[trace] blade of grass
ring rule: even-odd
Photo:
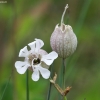
[[[6,90],[10,81],[11,77],[11,75],[10,75],[5,87],[0,100],[2,100],[4,96]],[[12,75],[12,72],[11,73]]]
[[[84,3],[80,14],[75,28],[77,35],[79,33],[84,23],[88,10],[90,6],[92,0],[86,0]]]
[[[26,100],[29,100],[29,84],[28,75],[28,71],[27,69],[26,76]]]

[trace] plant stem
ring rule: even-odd
[[[63,65],[63,83],[62,81],[63,85],[63,91],[65,88],[65,69],[66,71],[65,59],[62,59]],[[65,96],[63,96],[63,100],[67,100],[67,97]]]
[[[64,96],[64,100],[67,100],[67,98],[68,97]]]
[[[48,93],[47,100],[50,100],[51,89],[52,83],[50,81]]]
[[[29,84],[28,75],[28,71],[27,69],[26,76],[26,100],[29,100]]]
[[[63,81],[62,77],[63,71],[63,63],[60,67],[58,76],[59,80],[58,78],[59,82],[59,86],[62,87],[63,86],[62,81]],[[62,100],[62,95],[59,95],[58,100]]]
[[[50,81],[49,88],[47,98],[47,100],[50,100],[51,91],[52,83]],[[53,63],[50,68],[51,74],[51,78],[52,76],[52,71]]]
[[[63,89],[65,89],[65,68],[66,70],[65,66],[66,68],[65,63],[65,59],[63,59]]]

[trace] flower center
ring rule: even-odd
[[[40,55],[36,54],[38,55],[34,54],[31,53],[28,57],[30,59],[28,60],[31,65],[36,65],[40,63],[41,62],[41,58]]]
[[[33,65],[36,65],[40,63],[40,59],[38,58],[34,58],[33,63]]]

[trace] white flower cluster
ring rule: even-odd
[[[39,80],[40,74],[41,74],[43,78],[48,79],[50,76],[50,71],[48,69],[49,67],[58,56],[58,54],[54,51],[52,51],[52,52],[48,54],[45,50],[41,49],[41,48],[44,44],[42,40],[38,39],[35,39],[35,41],[31,43],[28,44],[28,46],[32,49],[28,51],[27,46],[26,46],[22,49],[21,49],[19,53],[19,57],[25,57],[25,60],[23,61],[16,61],[15,63],[15,67],[18,73],[20,74],[24,74],[28,68],[29,69],[32,70],[33,74],[32,72],[32,80],[37,81]]]

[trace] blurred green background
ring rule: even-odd
[[[52,50],[50,46],[50,37],[54,29],[56,24],[60,23],[62,13],[63,13],[64,8],[67,3],[69,4],[69,7],[66,13],[64,20],[65,24],[67,24],[71,25],[78,39],[78,45],[77,49],[73,55],[66,60],[67,63],[66,68],[66,86],[72,86],[72,88],[70,92],[69,92],[67,96],[68,100],[84,100],[86,97],[86,100],[100,100],[100,1],[98,0],[9,0],[6,2],[8,3],[0,3],[0,99],[2,96],[3,92],[6,85],[9,80],[10,75],[11,75],[10,82],[9,82],[4,94],[2,100],[26,100],[26,74],[21,75],[17,73],[17,72],[14,66],[15,61],[20,60],[18,56],[20,49],[27,45],[28,43],[32,42],[36,38],[42,39],[43,40],[45,44],[43,48],[44,49],[48,52],[51,52]],[[31,76],[31,71],[29,74],[29,78],[30,100],[46,100],[49,86],[49,81],[42,78],[37,82],[32,81]],[[56,59],[53,65],[53,72],[56,72],[58,75],[58,83],[61,84],[61,81],[59,80],[61,69],[62,59],[58,58],[59,59]],[[54,87],[52,87],[50,100],[60,100],[59,98],[59,94]]]

